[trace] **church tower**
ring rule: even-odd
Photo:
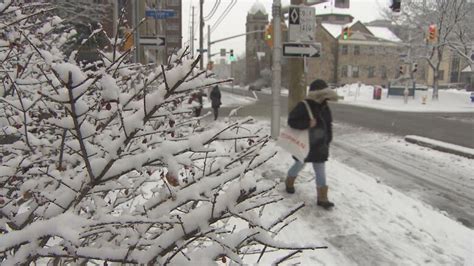
[[[249,84],[259,79],[261,70],[268,68],[270,68],[270,48],[266,45],[264,37],[264,31],[267,24],[269,23],[268,18],[269,16],[265,9],[264,5],[258,0],[256,0],[254,4],[248,12],[246,22],[246,32],[263,31],[249,34],[246,35],[246,84]]]

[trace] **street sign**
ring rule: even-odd
[[[175,10],[169,9],[150,9],[145,11],[145,16],[148,17],[155,19],[165,19],[170,18],[176,16],[176,14]]]
[[[150,46],[154,46],[157,48],[164,47],[166,43],[166,40],[164,36],[155,36],[151,37],[141,36],[140,39],[140,43],[141,45]]]
[[[316,24],[315,9],[314,7],[307,7],[303,6],[291,5],[289,9],[289,41],[303,41],[301,42],[310,41],[314,41]]]
[[[220,55],[221,57],[225,57],[226,55],[226,49],[225,48],[221,48],[220,51]]]
[[[319,43],[283,43],[283,56],[286,57],[320,57],[321,55],[321,44]]]

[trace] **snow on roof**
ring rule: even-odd
[[[315,6],[316,12],[316,16],[321,15],[335,14],[348,15],[352,16],[349,8],[339,8],[328,6],[325,4],[320,4]]]
[[[401,38],[400,40],[389,28],[384,27],[368,26],[368,30],[377,38],[394,42],[401,42]],[[351,27],[359,21],[355,21],[351,23],[343,25],[338,24],[322,23],[322,26],[335,38],[337,38],[341,34],[343,26],[344,27]]]
[[[259,12],[259,11],[266,15],[267,13],[264,5],[258,0],[256,0],[252,7],[251,8],[248,13],[251,14],[255,14]]]
[[[368,26],[369,31],[376,37],[382,39],[394,42],[401,42],[401,38],[400,40],[389,28],[384,27]]]
[[[471,72],[472,70],[471,71],[471,66],[468,66],[461,71],[462,72]]]
[[[335,38],[336,38],[341,34],[343,25],[338,24],[322,23],[322,26]]]

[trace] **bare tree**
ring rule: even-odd
[[[460,47],[468,48],[467,46],[472,40],[472,35],[467,33],[473,25],[468,23],[472,22],[472,4],[464,0],[407,0],[402,2],[402,9],[401,13],[396,13],[386,12],[386,16],[397,24],[409,31],[408,48],[412,49],[414,58],[419,58],[425,60],[433,72],[433,99],[438,99],[439,72],[441,64],[447,50],[454,47],[457,52],[462,51]],[[436,37],[434,41],[428,41],[428,29],[430,25],[435,25],[436,29]]]
[[[282,198],[273,190],[277,183],[254,179],[250,173],[273,156],[276,150],[269,144],[269,137],[246,126],[251,118],[208,126],[199,123],[186,99],[197,90],[223,82],[210,77],[208,72],[196,68],[199,59],[186,60],[186,49],[173,56],[166,66],[131,64],[126,61],[128,52],[102,52],[101,64],[81,66],[76,63],[74,51],[68,58],[60,51],[73,31],[56,30],[61,26],[61,18],[47,16],[48,7],[34,4],[17,6],[7,1],[0,5],[0,29],[4,34],[0,44],[0,68],[4,92],[0,100],[0,115],[3,119],[2,133],[19,135],[19,141],[1,146],[0,187],[0,264],[5,265],[40,263],[65,263],[110,262],[144,264],[175,264],[192,263],[204,265],[227,259],[243,265],[245,256],[277,250],[289,250],[289,254],[276,261],[289,259],[302,250],[322,247],[288,244],[273,239],[288,223],[288,218],[304,205],[296,205],[280,216],[263,222],[261,216],[269,206]],[[112,47],[118,47],[116,39],[110,40]]]

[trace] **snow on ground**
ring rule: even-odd
[[[328,246],[328,249],[302,252],[297,259],[303,265],[474,265],[474,231],[465,226],[416,198],[381,183],[378,177],[365,174],[345,164],[336,157],[331,158],[327,164],[328,182],[330,189],[329,198],[335,202],[336,206],[332,211],[326,211],[316,206],[316,193],[312,169],[308,166],[301,172],[296,183],[297,194],[290,195],[285,192],[283,181],[292,162],[291,157],[284,151],[280,150],[276,157],[252,173],[257,178],[280,183],[278,189],[285,199],[268,211],[267,215],[279,215],[288,207],[296,205],[300,202],[305,202],[306,206],[296,215],[297,220],[282,231],[278,238],[289,242],[308,243]],[[417,156],[424,157],[428,163],[433,158],[433,150],[407,143],[398,137],[384,135],[385,143],[389,142],[398,150],[416,150]],[[452,172],[456,172],[459,165],[469,168],[468,172],[474,172],[474,166],[471,159],[459,157],[456,164],[447,164],[446,167],[453,167]],[[263,256],[261,265],[266,265],[285,254],[277,252]],[[368,97],[369,91],[363,88],[357,99],[352,102],[345,100],[352,104],[363,103],[363,99]],[[271,124],[267,121],[259,121],[253,126],[269,132]],[[391,101],[392,108],[406,107],[400,97]],[[252,100],[232,103],[226,103],[232,106],[248,103]],[[255,264],[255,258],[249,258],[248,264]],[[456,104],[452,103],[450,110],[455,110]],[[349,95],[350,89],[346,87],[345,92]],[[462,99],[454,96],[449,99]],[[447,92],[455,96],[455,92]],[[413,102],[413,110],[417,108]],[[350,139],[357,143],[358,139]],[[371,100],[365,99],[369,104]],[[441,94],[440,99],[445,95]]]
[[[395,96],[391,95],[387,97],[388,89],[382,89],[382,96],[380,100],[373,100],[373,93],[374,87],[365,85],[362,84],[359,89],[358,84],[351,84],[343,87],[336,88],[339,95],[345,98],[339,102],[343,103],[362,106],[378,109],[397,111],[414,112],[474,112],[474,103],[471,103],[470,92],[454,90],[455,89],[445,90],[439,90],[439,100],[434,102],[431,98],[432,88],[425,91],[415,91],[415,98],[411,97],[408,97],[408,101],[405,105],[403,96]],[[426,97],[426,104],[422,103],[424,97]]]
[[[221,89],[221,100],[222,104],[221,107],[231,107],[242,106],[252,104],[258,101],[254,98],[246,97],[222,91]],[[211,108],[211,102],[209,98],[207,97],[203,97],[203,107],[206,108]]]
[[[295,205],[299,202],[305,202],[306,206],[297,216],[297,220],[282,232],[280,239],[292,242],[328,245],[328,249],[304,252],[299,259],[303,265],[426,265],[473,265],[472,257],[468,257],[474,249],[474,231],[420,201],[379,182],[377,177],[367,175],[356,170],[333,158],[327,163],[328,181],[330,188],[330,197],[337,205],[332,211],[326,211],[316,206],[316,193],[312,168],[308,166],[302,171],[296,182],[297,193],[293,195],[285,194],[283,182],[287,170],[291,165],[293,160],[285,151],[281,151],[276,156],[255,173],[256,179],[261,177],[280,182],[279,190],[286,199],[271,210],[272,214],[277,215],[283,212],[285,208]],[[266,129],[270,128],[269,122],[260,121],[254,126]],[[399,145],[402,150],[408,145],[402,141],[392,141],[394,145]],[[431,157],[433,152],[426,149],[424,153],[420,151],[420,156]],[[464,165],[469,165],[469,159],[459,157],[459,160],[465,160]],[[262,264],[269,263],[275,258],[270,256]],[[470,168],[474,170],[472,163]]]
[[[432,94],[432,88],[425,91],[417,90],[415,93],[415,98],[409,96],[407,104],[405,104],[403,96],[395,96],[391,95],[387,97],[388,88],[382,89],[382,95],[380,100],[373,99],[374,86],[361,84],[360,89],[357,84],[349,84],[345,86],[336,88],[339,95],[343,97],[340,101],[340,103],[355,105],[384,110],[408,112],[474,112],[474,104],[470,98],[471,93],[463,90],[459,91],[454,89],[444,90],[439,90],[439,100],[434,102],[431,98]],[[265,88],[260,92],[270,94],[271,88]],[[281,95],[288,95],[288,90],[282,87]],[[426,97],[426,103],[422,104],[423,97]],[[240,88],[244,90],[247,88]]]

